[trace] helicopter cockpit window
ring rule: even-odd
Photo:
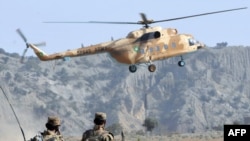
[[[191,38],[187,41],[189,41],[189,45],[192,46],[198,43],[199,42],[194,39]]]

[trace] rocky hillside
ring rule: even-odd
[[[169,133],[196,133],[214,130],[221,131],[224,124],[241,124],[246,123],[250,124],[250,88],[249,84],[250,80],[250,47],[225,47],[223,48],[210,48],[185,56],[186,66],[182,68],[178,67],[177,63],[180,58],[178,57],[156,62],[157,70],[153,73],[148,72],[146,65],[140,65],[136,73],[130,73],[127,65],[117,63],[110,58],[108,54],[104,54],[74,58],[69,61],[60,60],[47,62],[42,62],[34,57],[27,57],[24,64],[19,63],[20,57],[17,53],[8,53],[1,49],[0,52],[0,83],[7,94],[16,112],[27,139],[32,137],[36,133],[45,129],[44,125],[49,115],[57,115],[61,117],[63,122],[61,130],[65,136],[81,136],[82,132],[87,129],[92,127],[93,116],[96,111],[102,111],[108,114],[108,126],[114,125],[119,123],[125,132],[135,132],[139,134],[143,133],[144,129],[142,125],[146,117],[157,119],[158,125],[154,130],[153,134],[159,135]],[[0,92],[0,122],[1,126],[0,131],[0,140],[12,140],[16,139],[21,140],[22,136],[20,130],[13,114],[2,92]],[[17,133],[14,137],[12,133]]]

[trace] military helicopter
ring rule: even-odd
[[[156,66],[153,63],[153,61],[164,59],[172,57],[179,56],[181,61],[178,61],[178,65],[181,67],[185,66],[183,55],[189,53],[194,52],[200,49],[205,48],[204,44],[198,41],[190,34],[179,34],[177,29],[171,28],[163,28],[159,26],[155,27],[148,26],[151,24],[170,21],[201,16],[244,9],[247,9],[247,7],[243,7],[241,8],[231,9],[200,14],[181,17],[170,19],[154,21],[155,20],[148,20],[144,13],[139,13],[143,21],[133,22],[111,22],[99,21],[77,22],[44,22],[47,23],[89,23],[112,24],[133,24],[144,25],[141,29],[129,32],[127,36],[123,38],[85,47],[81,47],[76,49],[66,51],[49,55],[48,55],[40,49],[38,48],[36,44],[31,44],[27,42],[27,40],[19,28],[17,32],[22,38],[26,44],[26,48],[23,54],[23,57],[29,47],[33,49],[38,58],[43,61],[62,59],[67,60],[68,57],[75,57],[107,52],[117,61],[120,63],[127,64],[129,65],[129,71],[133,73],[137,71],[137,65],[142,64],[142,63],[147,64],[149,72],[153,72],[156,70]]]

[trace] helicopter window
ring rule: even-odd
[[[164,44],[164,49],[168,49],[168,45],[166,44]]]
[[[160,47],[158,46],[156,46],[155,49],[155,51],[160,51]]]
[[[140,53],[143,54],[145,53],[144,49],[140,49]]]
[[[152,48],[150,48],[149,51],[152,52],[155,50]]]
[[[176,47],[176,43],[174,42],[172,42],[172,47],[175,48]]]
[[[192,46],[198,43],[195,39],[190,38],[188,41],[189,41],[189,45]]]

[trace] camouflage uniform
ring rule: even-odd
[[[52,130],[48,129],[49,127],[47,126],[54,127],[59,127],[60,125],[60,120],[59,118],[54,116],[50,116],[49,118],[48,116],[48,120],[46,124],[47,130],[46,130],[39,135],[37,135],[29,141],[62,141],[64,140],[62,135],[61,134],[59,130]]]
[[[60,134],[56,133],[52,131],[46,130],[48,131],[43,131],[45,132],[41,133],[43,137],[43,141],[63,141],[63,136]]]
[[[96,122],[94,128],[89,130],[85,131],[82,136],[82,140],[80,141],[93,141],[91,140],[100,141],[114,141],[114,137],[112,133],[108,131],[107,132],[104,128],[106,123],[106,114],[101,112],[97,112],[95,115],[94,123],[96,119],[102,120],[105,121],[105,122],[99,125],[97,125]]]

